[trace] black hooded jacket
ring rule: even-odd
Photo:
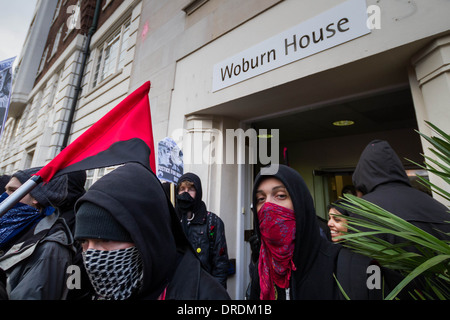
[[[364,194],[363,199],[375,204],[386,210],[411,223],[440,239],[448,239],[450,238],[441,232],[450,233],[450,224],[443,221],[450,221],[450,216],[445,206],[427,194],[412,187],[401,162],[399,158],[388,142],[381,140],[374,140],[369,143],[363,151],[361,155],[356,168],[352,177],[354,186]],[[380,235],[381,238],[392,243],[398,243],[404,241],[392,235]]]
[[[65,221],[73,236],[75,231],[75,209],[74,207],[77,200],[86,192],[84,188],[87,176],[85,170],[72,172],[67,174],[67,194],[66,198],[54,207],[58,210],[60,217]],[[81,280],[80,289],[75,289],[69,290],[67,298],[69,300],[74,300],[89,299],[91,291],[93,290],[89,280],[88,276],[83,267],[82,253],[82,249],[78,242],[74,242],[74,246],[76,251],[72,260],[72,264],[80,267],[81,273]]]
[[[187,227],[187,214],[176,204],[176,211],[182,225],[184,224],[187,237],[194,250],[207,271],[212,275],[226,288],[229,265],[228,253],[225,232],[225,227],[223,221],[215,213],[207,211],[206,205],[202,200],[202,187],[200,178],[193,173],[186,173],[178,180],[178,185],[187,180],[193,183],[196,190],[196,195],[194,204],[192,210],[194,217]]]
[[[280,165],[277,173],[272,176],[258,175],[255,180],[253,191],[253,208],[257,208],[256,193],[261,182],[267,177],[275,177],[283,183],[292,199],[296,220],[295,246],[293,260],[297,270],[292,272],[290,288],[290,298],[294,300],[335,300],[344,298],[340,291],[333,274],[337,274],[342,283],[344,278],[350,279],[351,288],[344,286],[346,293],[353,299],[379,299],[379,290],[368,290],[366,285],[367,273],[367,268],[371,263],[371,259],[351,253],[346,249],[337,244],[332,243],[320,235],[319,226],[312,198],[303,179],[297,171],[284,165]],[[260,291],[258,269],[256,264],[252,269],[252,277],[250,299],[259,299]],[[351,258],[338,266],[338,259],[343,251]],[[257,213],[254,209],[255,232],[260,237],[259,225]]]
[[[137,163],[127,163],[106,175],[93,184],[86,194],[78,200],[75,206],[77,211],[82,202],[90,202],[105,209],[127,230],[140,253],[143,263],[143,284],[135,299],[157,299],[167,287],[165,299],[184,299],[188,300],[203,299],[229,299],[228,294],[222,286],[202,268],[200,262],[192,251],[184,235],[175,213],[174,209],[155,174],[145,167]]]

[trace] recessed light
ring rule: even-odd
[[[354,124],[354,121],[350,120],[341,120],[333,122],[333,125],[338,126],[349,126]]]

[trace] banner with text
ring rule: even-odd
[[[158,158],[157,175],[160,180],[166,181],[172,183],[177,184],[178,180],[183,174],[183,153],[174,140],[168,137],[166,137],[158,143]]]

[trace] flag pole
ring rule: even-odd
[[[175,187],[174,183],[170,183],[170,199],[172,203],[173,206],[175,206]]]
[[[17,203],[27,194],[33,190],[38,184],[42,182],[42,180],[40,176],[38,176],[34,175],[9,196],[2,202],[0,204],[0,217],[2,216]]]

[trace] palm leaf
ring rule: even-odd
[[[376,205],[352,195],[346,194],[343,202],[339,206],[355,214],[347,218],[347,225],[349,232],[339,237],[345,246],[354,251],[375,259],[384,267],[399,271],[405,277],[389,294],[386,299],[397,299],[398,294],[419,275],[426,286],[420,290],[409,291],[410,296],[415,299],[450,299],[450,241],[443,241]],[[419,132],[418,133],[431,144],[430,151],[435,155],[436,159],[424,155],[425,166],[409,160],[412,163],[443,179],[445,183],[450,184],[450,136],[427,121],[427,125],[440,137],[429,137]],[[450,201],[450,192],[417,175],[418,182]],[[381,234],[388,234],[396,236],[404,240],[402,243],[392,244],[380,238]]]
[[[386,298],[386,300],[391,300],[397,296],[401,290],[420,274],[432,267],[449,259],[450,259],[450,255],[439,255],[429,259],[420,265],[405,277],[390,293]]]

